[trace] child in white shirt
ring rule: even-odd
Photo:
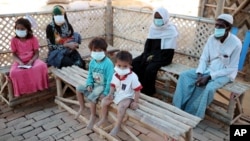
[[[108,106],[112,103],[118,104],[117,115],[117,121],[114,128],[111,130],[110,135],[114,136],[119,132],[123,117],[124,117],[126,110],[129,106],[133,109],[137,109],[138,107],[138,103],[140,91],[142,88],[142,86],[138,79],[137,75],[133,72],[131,70],[132,56],[129,52],[125,51],[121,51],[117,53],[116,57],[115,68],[115,72],[112,78],[111,83],[110,92],[108,96],[102,99],[101,105],[102,109],[102,116],[101,120],[97,123],[97,126],[99,126],[103,124],[103,123],[107,121],[107,118]]]

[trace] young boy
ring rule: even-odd
[[[111,130],[110,135],[114,136],[119,132],[122,121],[123,118],[127,108],[130,106],[133,110],[138,108],[138,102],[140,91],[142,88],[141,84],[138,79],[137,75],[133,72],[131,70],[132,56],[129,52],[125,51],[121,51],[117,53],[116,58],[115,69],[114,67],[115,72],[112,78],[110,92],[108,96],[102,99],[101,105],[102,107],[102,116],[101,120],[97,123],[97,126],[101,126],[103,123],[107,121],[107,115],[108,105],[109,105],[113,102],[118,105],[117,114],[117,121],[115,127]]]
[[[80,104],[80,108],[78,113],[76,116],[77,119],[81,113],[82,113],[84,108],[85,108],[83,96],[84,95],[90,103],[90,110],[91,114],[90,116],[90,120],[87,126],[87,129],[92,129],[95,121],[96,115],[96,103],[99,97],[101,99],[109,93],[110,89],[110,82],[112,78],[112,76],[114,72],[114,67],[113,63],[105,54],[107,48],[107,44],[105,40],[102,38],[96,37],[90,42],[88,46],[91,52],[91,55],[92,59],[89,64],[88,76],[87,81],[85,86],[81,85],[79,85],[76,89],[77,98]]]

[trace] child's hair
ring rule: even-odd
[[[27,30],[27,36],[24,38],[28,38],[26,39],[33,37],[33,32],[31,28],[32,26],[28,19],[22,18],[18,18],[20,19],[17,19],[16,23],[15,21],[15,25],[14,29],[16,29],[16,26],[19,24],[24,26]],[[15,37],[20,38],[18,36]]]
[[[118,60],[122,61],[127,62],[130,64],[132,64],[132,56],[130,52],[126,51],[119,51],[116,55],[116,60]]]
[[[106,51],[108,46],[107,43],[104,38],[99,37],[95,37],[95,38],[91,40],[88,46],[90,50],[97,49],[103,49],[101,50]]]

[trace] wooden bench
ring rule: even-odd
[[[141,140],[126,126],[126,121],[129,121],[133,123],[141,126],[158,135],[163,139],[165,135],[173,139],[178,140],[189,141],[193,140],[192,135],[192,129],[199,123],[201,119],[197,117],[187,113],[169,104],[159,100],[155,98],[149,97],[141,93],[139,101],[139,109],[135,110],[127,109],[124,123],[122,126],[123,131],[125,132],[133,138],[133,140],[137,141]],[[70,67],[65,67],[61,69],[54,68],[50,69],[54,76],[56,81],[57,91],[57,95],[55,99],[55,103],[57,103],[59,107],[66,109],[70,113],[75,115],[78,112],[72,108],[72,104],[75,105],[79,105],[75,95],[73,96],[68,96],[65,93],[68,88],[75,92],[75,88],[80,84],[85,85],[88,72],[76,66]],[[107,132],[108,129],[112,128],[112,125],[107,127],[101,128],[94,126],[93,130],[103,136],[109,140],[118,140],[116,137],[110,136]],[[109,119],[116,120],[115,114],[117,110],[116,104],[111,104],[109,112]],[[80,119],[87,123],[88,119],[80,114]],[[99,113],[100,107],[100,100],[97,105]],[[90,104],[86,103],[86,107]],[[61,84],[64,83],[64,86]]]
[[[229,103],[227,104],[217,100],[214,100],[210,105],[207,110],[207,113],[211,116],[216,118],[222,121],[227,124],[232,124],[243,115],[242,100],[244,96],[244,95],[250,88],[250,86],[240,82],[236,81],[229,83],[220,89],[217,90],[217,93],[224,99]],[[163,80],[167,78],[175,83],[177,83],[178,75],[182,72],[191,68],[193,68],[179,63],[173,63],[169,65],[161,68],[161,71],[163,71],[165,76],[165,78],[160,78],[158,79]],[[245,36],[243,43],[239,66],[239,70],[243,69],[244,62],[246,57],[250,42],[250,31],[248,31]],[[166,96],[173,97],[173,94],[170,93],[166,90],[169,89],[169,82],[167,82],[167,85],[165,85],[167,89],[157,89],[157,92],[162,94]],[[230,92],[230,96],[227,96],[227,95],[224,91]],[[234,31],[233,31],[235,35],[238,32]]]
[[[33,103],[39,100],[47,99],[52,97],[55,95],[54,93],[56,89],[55,90],[55,86],[54,79],[51,77],[49,77],[49,89],[43,91],[39,91],[28,95],[24,95],[19,97],[15,97],[13,91],[12,82],[9,76],[10,66],[6,66],[4,67],[0,67],[0,99],[8,104],[8,105],[12,107],[22,103],[25,103],[29,101],[29,103],[31,102]],[[49,73],[50,75],[50,72]]]

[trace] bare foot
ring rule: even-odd
[[[101,118],[101,120],[96,123],[97,128],[98,127],[100,127],[108,120],[105,118]]]
[[[112,136],[116,136],[119,131],[120,131],[120,127],[115,126],[110,132],[109,134]]]
[[[93,128],[95,120],[95,116],[91,116],[90,119],[90,120],[87,126],[87,129],[90,130]]]
[[[84,109],[79,109],[78,113],[75,115],[75,119],[76,119],[82,114],[83,110]]]
[[[85,108],[81,109],[81,107],[75,116],[75,119],[79,118],[79,116],[83,113],[87,112],[87,109]]]

